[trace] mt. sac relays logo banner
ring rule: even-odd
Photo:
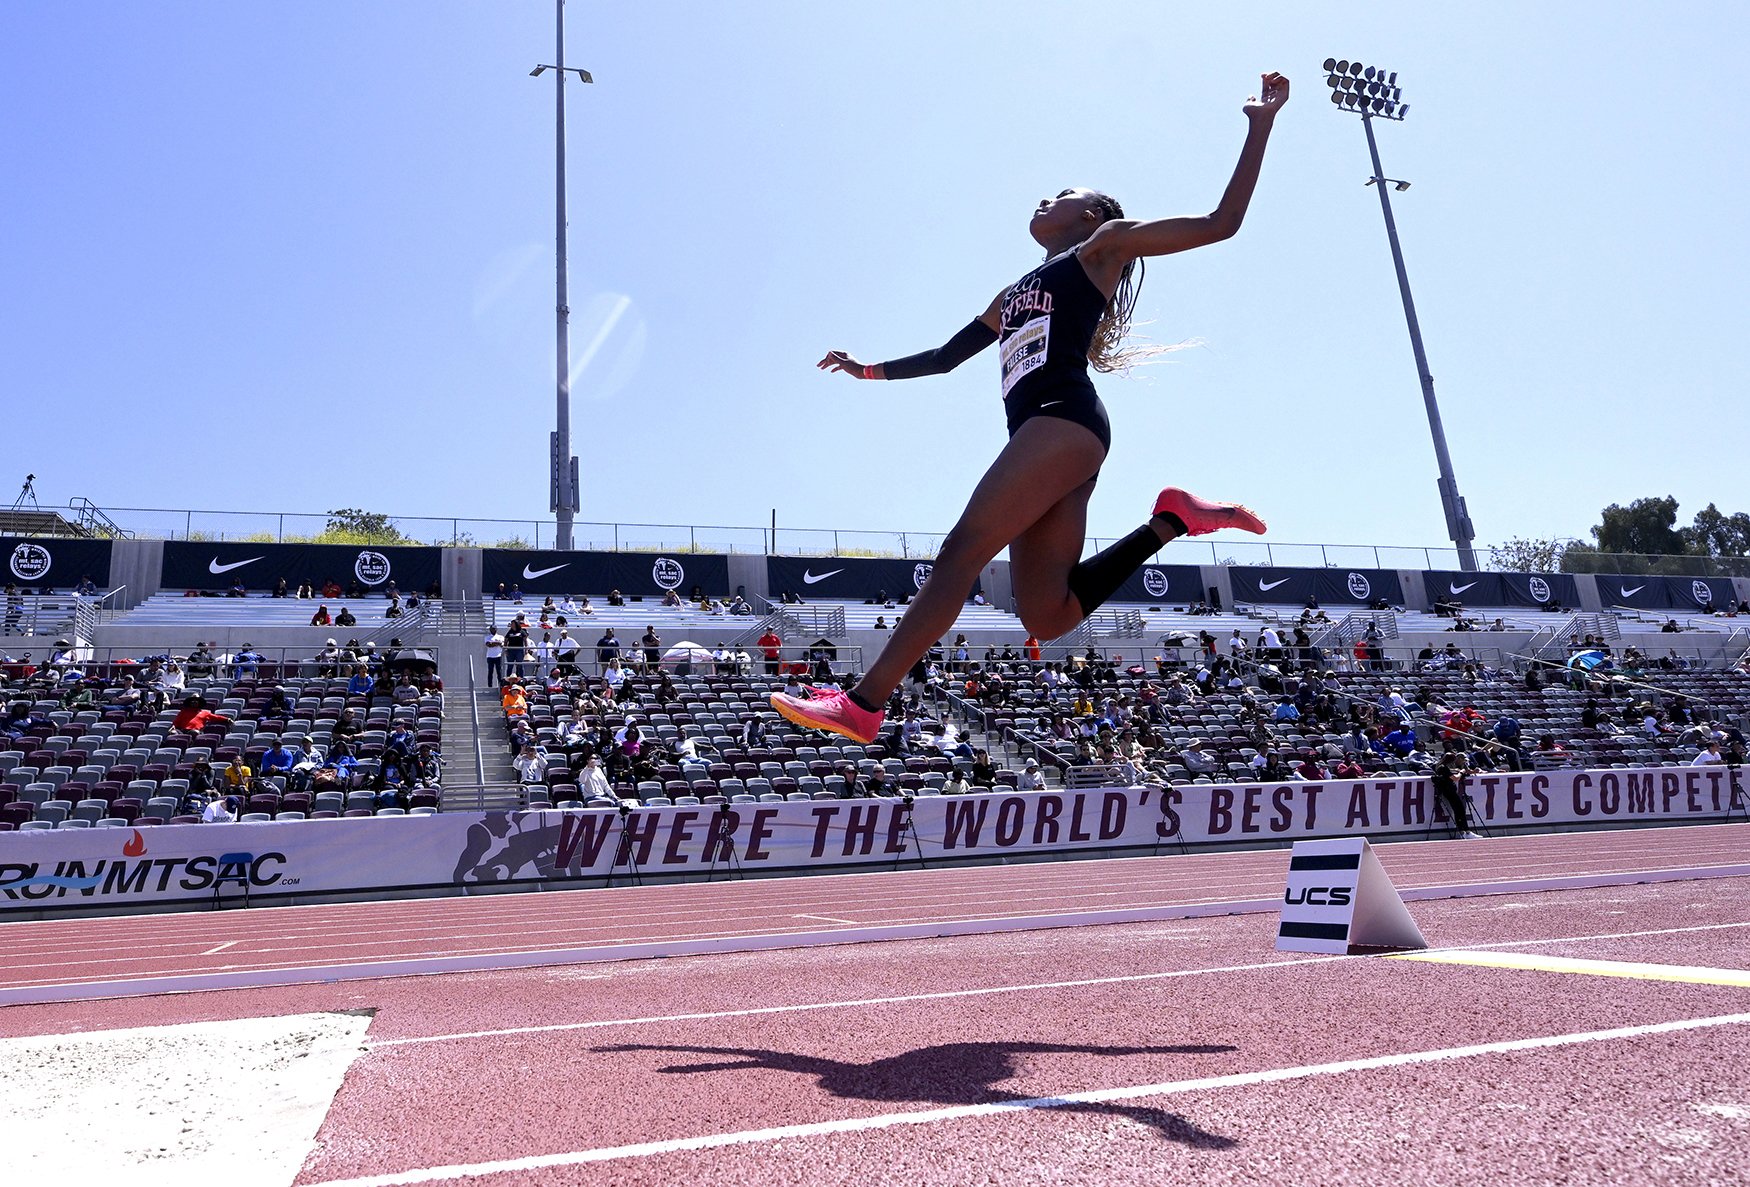
[[[35,543],[26,542],[16,545],[9,558],[9,568],[12,574],[22,581],[35,582],[45,577],[52,567],[52,556],[48,549]]]
[[[391,572],[391,563],[383,553],[372,550],[361,550],[356,558],[354,568],[355,575],[363,584],[374,587],[387,581]]]

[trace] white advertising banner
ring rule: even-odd
[[[915,800],[863,799],[635,809],[625,814],[609,810],[444,813],[432,816],[118,829],[40,830],[0,834],[0,919],[9,911],[207,899],[240,896],[245,878],[254,896],[296,896],[344,891],[522,882],[564,888],[617,876],[725,873],[732,861],[743,871],[893,865],[1030,852],[1158,848],[1350,836],[1387,837],[1450,829],[1450,821],[1426,778],[1393,778],[1334,782],[1126,788],[925,797]],[[1630,770],[1529,772],[1472,777],[1465,786],[1479,821],[1490,830],[1586,824],[1704,821],[1723,819],[1732,801],[1729,775],[1721,766]]]

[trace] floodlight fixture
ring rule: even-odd
[[[568,551],[574,547],[573,530],[575,513],[581,509],[577,458],[571,453],[568,266],[567,231],[565,87],[567,73],[575,75],[579,83],[594,83],[589,71],[565,65],[564,0],[555,0],[556,24],[556,64],[538,64],[529,74],[537,78],[550,69],[556,73],[555,163],[556,201],[556,367],[557,377],[555,429],[550,435],[550,508],[555,514],[555,548]]]
[[[1396,72],[1351,61],[1326,58],[1324,65],[1333,103],[1341,110],[1360,113],[1374,171],[1364,184],[1377,188],[1436,456],[1439,476],[1438,487],[1449,536],[1454,543],[1462,570],[1476,572],[1475,533],[1464,499],[1459,494],[1422,340],[1387,190],[1388,183],[1399,193],[1409,190],[1411,182],[1384,176],[1373,128],[1375,119],[1403,121],[1410,106],[1403,102]]]

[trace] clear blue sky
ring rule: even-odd
[[[1359,122],[1329,105],[1319,64],[1330,53],[1395,68],[1413,109],[1406,123],[1379,125],[1386,173],[1415,183],[1395,206],[1459,479],[1483,543],[1515,535],[1586,534],[1604,503],[1674,493],[1686,521],[1703,504],[1750,510],[1742,453],[1746,118],[1737,87],[1750,10],[1736,4],[1196,5],[1143,2],[599,3],[568,4],[569,57],[598,80],[570,91],[574,414],[585,520],[795,525],[941,531],[1004,439],[993,351],[944,378],[874,385],[815,371],[828,347],[879,360],[939,344],[1037,260],[1026,223],[1037,198],[1076,184],[1108,189],[1139,217],[1206,212],[1221,194],[1245,129],[1239,106],[1268,68],[1294,80],[1247,223],[1235,240],[1151,266],[1140,306],[1152,339],[1206,344],[1102,386],[1117,438],[1091,512],[1095,535],[1126,532],[1166,482],[1251,503],[1281,540],[1441,544],[1434,463]],[[218,0],[145,4],[12,0],[0,8],[1,387],[18,439],[1,495],[34,469],[43,502],[309,510],[356,506],[410,515],[533,518],[545,515],[552,402],[552,85],[527,73],[554,53],[551,0]]]

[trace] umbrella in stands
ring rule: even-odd
[[[387,662],[390,669],[394,671],[410,670],[421,672],[436,670],[437,662],[434,655],[429,651],[418,649],[403,649],[394,653]]]
[[[662,657],[662,665],[683,672],[689,671],[694,665],[702,666],[709,665],[713,658],[711,650],[691,641],[683,640],[666,649]]]
[[[1591,671],[1605,661],[1606,657],[1601,650],[1585,650],[1575,653],[1569,660],[1567,666],[1584,671]]]

